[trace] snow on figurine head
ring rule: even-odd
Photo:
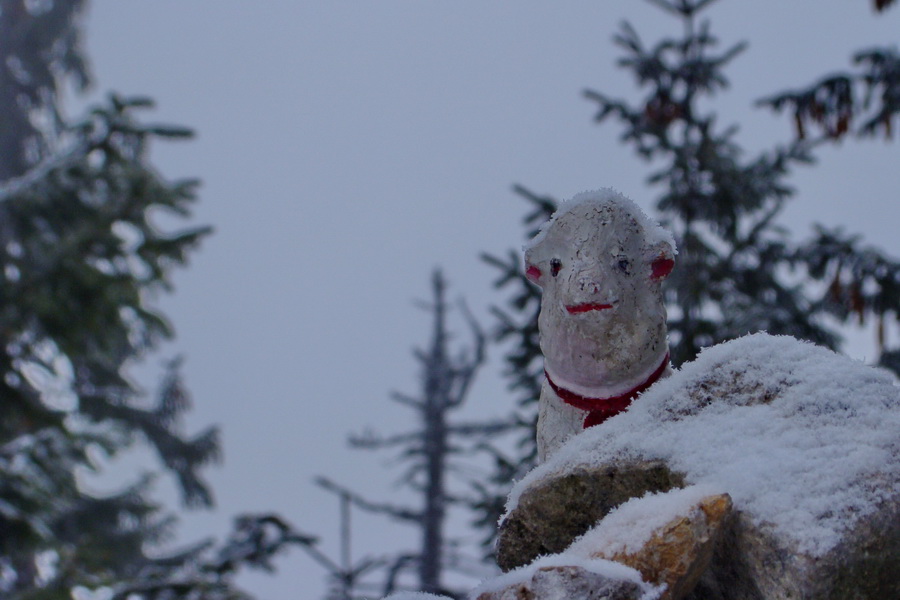
[[[660,284],[674,267],[675,244],[671,234],[647,217],[635,203],[609,188],[580,194],[562,205],[525,249],[526,275],[543,290],[539,321],[541,346],[547,376],[541,398],[538,445],[540,455],[560,444],[568,436],[626,408],[632,398],[668,370],[666,315]]]

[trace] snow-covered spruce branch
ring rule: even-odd
[[[46,179],[50,173],[73,166],[84,159],[85,157],[95,145],[95,141],[81,139],[64,149],[46,158],[18,177],[12,178],[0,183],[0,203],[6,202],[11,198],[19,196]]]
[[[269,571],[273,570],[271,559],[291,546],[299,546],[315,557],[321,554],[315,547],[319,538],[298,532],[279,516],[273,514],[241,515],[234,520],[234,531],[217,551],[212,552],[212,542],[207,540],[179,554],[155,560],[152,566],[163,567],[162,575],[146,574],[137,581],[125,581],[112,590],[111,600],[126,600],[134,598],[145,600],[156,600],[201,597],[212,600],[216,599],[251,598],[244,594],[236,595],[229,578],[244,566]],[[171,569],[183,564],[190,564],[189,568],[171,573]],[[191,561],[191,557],[203,555],[203,559]]]

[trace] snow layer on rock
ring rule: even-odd
[[[452,600],[451,597],[421,592],[396,592],[383,598],[383,600]]]
[[[673,254],[677,254],[677,248],[672,233],[647,216],[645,212],[634,202],[612,188],[602,188],[597,190],[581,192],[570,199],[562,202],[551,218],[541,226],[537,234],[524,246],[525,250],[538,244],[543,240],[552,223],[561,216],[587,203],[598,202],[615,202],[632,214],[645,231],[646,240],[649,246],[659,242],[667,242],[672,249]]]
[[[634,553],[641,549],[654,533],[676,518],[689,515],[691,510],[697,506],[703,498],[722,492],[709,486],[691,486],[686,488],[663,493],[649,493],[640,498],[634,498],[624,503],[612,511],[595,527],[574,541],[565,552],[569,555],[589,557],[595,554],[610,556],[620,553]]]
[[[687,483],[709,485],[732,496],[736,509],[744,511],[759,526],[772,529],[795,542],[799,551],[815,556],[826,554],[858,519],[875,511],[880,503],[900,495],[900,391],[890,374],[792,337],[755,334],[705,349],[698,358],[640,396],[628,411],[578,435],[516,485],[511,493],[506,510],[514,509],[523,490],[549,475],[560,476],[582,466],[594,467],[620,459],[663,459],[671,469],[684,473]]]
[[[563,553],[541,556],[530,564],[486,580],[473,589],[467,597],[471,600],[476,600],[481,594],[498,592],[508,587],[530,581],[534,575],[539,569],[547,567],[561,567],[568,566],[581,568],[613,580],[623,580],[633,582],[641,588],[643,594],[640,600],[655,600],[663,590],[644,581],[637,570],[619,563],[603,559],[591,558],[571,553],[567,550]]]

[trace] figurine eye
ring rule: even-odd
[[[557,276],[561,269],[561,262],[559,258],[555,258],[550,260],[550,271],[552,276],[555,277]]]
[[[620,259],[617,264],[619,269],[626,274],[630,274],[630,262],[626,259]]]

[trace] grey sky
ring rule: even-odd
[[[220,423],[224,431],[225,465],[210,474],[220,506],[214,514],[187,517],[184,540],[227,531],[231,515],[242,511],[277,510],[302,530],[323,535],[333,554],[338,510],[330,497],[313,486],[310,479],[321,472],[373,495],[387,493],[391,472],[382,468],[387,458],[346,449],[345,434],[371,426],[387,432],[405,428],[409,414],[386,399],[391,390],[415,391],[415,365],[409,349],[427,340],[428,315],[412,308],[412,299],[427,297],[429,272],[437,264],[486,324],[488,304],[503,301],[491,288],[493,272],[476,258],[481,251],[501,252],[523,244],[520,222],[525,204],[509,191],[513,182],[563,198],[587,189],[612,185],[649,210],[653,196],[643,184],[648,169],[619,144],[616,125],[592,125],[593,106],[579,96],[585,86],[628,97],[635,91],[627,74],[614,68],[615,51],[609,40],[623,18],[631,19],[648,42],[679,26],[648,4],[630,0],[552,2],[276,0],[248,1],[93,1],[88,18],[88,48],[99,90],[154,96],[160,107],[149,118],[195,127],[197,141],[156,146],[154,163],[169,177],[196,176],[204,180],[196,222],[215,225],[217,232],[176,279],[177,293],[161,302],[180,334],[166,353],[185,352],[187,381],[197,404],[189,426]],[[724,44],[747,38],[751,47],[728,72],[734,87],[715,104],[722,123],[740,122],[742,143],[754,150],[791,136],[790,121],[752,108],[754,99],[849,65],[851,52],[876,43],[897,43],[900,8],[876,18],[868,2],[776,1],[724,1],[709,13]],[[844,225],[896,257],[900,145],[880,141],[847,142],[792,180],[800,191],[785,220],[799,236],[808,234],[811,220]],[[319,597],[323,573],[298,551],[282,562],[276,578],[247,578],[253,592],[273,600]],[[498,377],[499,351],[494,352],[489,369],[470,397],[476,414],[505,413],[512,401]],[[396,536],[376,518],[358,517],[356,554],[394,549]],[[867,336],[853,346],[859,357],[872,350]]]

